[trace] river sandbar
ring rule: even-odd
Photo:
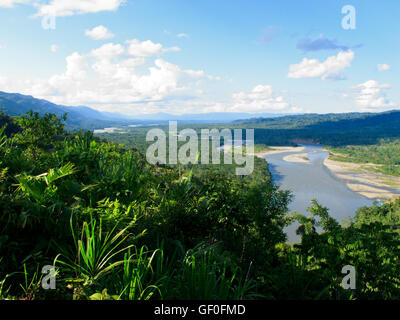
[[[306,148],[302,147],[270,147],[269,146],[270,150],[268,150],[256,153],[253,155],[261,158],[263,158],[268,155],[289,152],[297,153],[302,151]]]
[[[328,158],[324,161],[324,165],[342,181],[352,190],[370,199],[379,199],[383,200],[394,199],[400,197],[400,177],[391,176],[382,174],[367,170],[362,164],[343,162],[335,161]]]
[[[311,164],[311,163],[308,157],[308,153],[298,153],[294,154],[291,154],[284,157],[283,160],[288,162],[301,163]]]

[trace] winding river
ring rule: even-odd
[[[291,190],[294,196],[293,200],[289,206],[289,210],[304,214],[310,215],[307,210],[312,199],[317,199],[320,204],[327,207],[332,217],[341,222],[344,218],[353,216],[356,210],[363,206],[369,206],[373,204],[373,201],[351,190],[332,173],[323,163],[329,152],[322,151],[322,147],[313,145],[303,145],[304,149],[298,152],[285,152],[273,154],[269,154],[264,157],[268,163],[275,183],[285,190]],[[299,238],[295,233],[298,224],[293,224],[285,230],[288,236],[288,243],[298,242]],[[307,156],[309,161],[305,162],[294,162],[288,161],[288,156]]]

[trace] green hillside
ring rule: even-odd
[[[333,114],[320,115],[318,114],[310,114],[295,116],[288,116],[280,118],[263,118],[255,120],[245,120],[234,122],[235,127],[248,128],[255,128],[255,135],[256,143],[271,145],[286,145],[291,144],[298,140],[306,140],[311,142],[334,146],[351,145],[365,145],[378,143],[380,139],[387,138],[400,138],[400,111],[389,111],[381,113],[355,113]]]
[[[87,107],[70,107],[54,104],[48,101],[41,99],[37,99],[33,97],[16,93],[6,93],[0,91],[0,110],[11,116],[18,116],[27,113],[30,109],[42,115],[49,113],[53,113],[60,117],[61,117],[66,113],[68,113],[68,119],[65,127],[69,130],[75,130],[84,129],[88,130],[101,129],[108,127],[142,123],[142,121],[123,119],[120,115],[120,119],[112,119],[112,116],[108,115]]]

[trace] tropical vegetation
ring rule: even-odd
[[[394,299],[400,298],[400,237],[399,233],[400,200],[359,209],[354,218],[342,224],[330,217],[328,209],[321,206],[316,200],[311,203],[308,214],[288,213],[291,193],[280,189],[272,182],[266,161],[257,161],[255,173],[245,178],[235,176],[230,168],[218,167],[183,166],[149,165],[141,152],[133,148],[102,140],[85,131],[67,132],[64,128],[65,117],[29,112],[13,118],[0,114],[3,127],[0,131],[0,299],[148,300],[173,299]],[[347,265],[355,266],[357,287],[348,291],[341,286],[342,268]],[[284,228],[296,221],[301,241],[295,244],[287,243]],[[44,266],[53,267],[57,288],[45,290],[42,286],[47,274],[42,272]]]

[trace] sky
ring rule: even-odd
[[[233,0],[0,0],[0,91],[21,93],[69,106],[88,106],[103,111],[117,112],[130,115],[164,112],[174,114],[220,112],[277,113],[305,113],[378,112],[400,108],[400,2],[396,0],[333,0],[329,1],[313,0]]]

